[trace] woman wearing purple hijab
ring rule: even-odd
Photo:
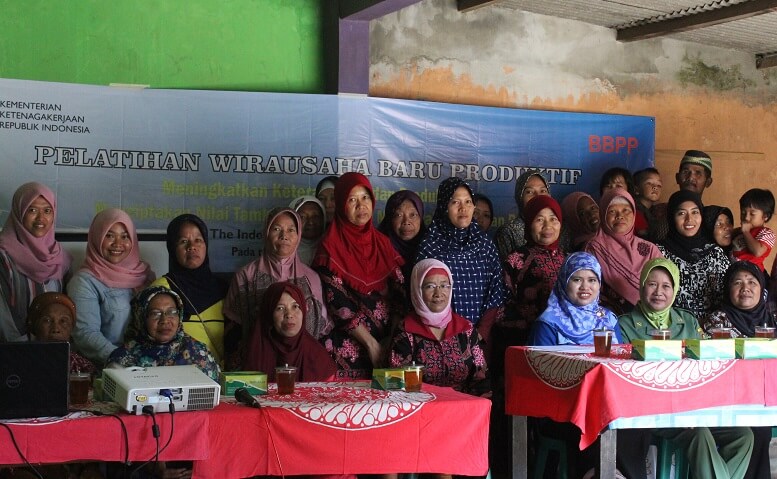
[[[26,340],[28,331],[26,321],[28,307],[36,296],[47,291],[62,292],[64,279],[70,268],[71,256],[55,241],[54,228],[56,217],[56,199],[54,193],[45,185],[35,182],[30,182],[19,187],[14,194],[9,215],[0,234],[0,342]]]

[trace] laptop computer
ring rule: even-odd
[[[70,347],[68,342],[14,342],[10,343],[0,343],[0,419],[29,418],[51,416],[65,416],[68,412],[69,356]]]

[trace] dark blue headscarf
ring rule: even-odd
[[[458,228],[451,223],[448,217],[448,204],[457,188],[465,187],[472,196],[472,189],[463,179],[452,177],[442,182],[438,189],[437,204],[432,223],[427,234],[422,240],[416,260],[435,258],[448,265],[453,275],[453,280],[457,287],[453,293],[452,306],[454,311],[474,324],[478,323],[485,311],[503,305],[505,297],[502,268],[494,243],[474,220],[467,228]]]

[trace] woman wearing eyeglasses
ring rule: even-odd
[[[414,311],[404,318],[400,325],[400,331],[393,337],[390,359],[391,367],[400,367],[415,364],[424,366],[423,381],[435,385],[452,387],[458,391],[483,393],[486,363],[483,351],[483,340],[468,320],[452,311],[451,306],[453,282],[450,270],[443,262],[433,259],[425,259],[417,263],[412,271],[410,279],[410,297]]]
[[[219,374],[219,366],[205,344],[191,337],[183,331],[183,324],[184,307],[181,299],[176,293],[162,286],[153,286],[145,289],[132,300],[132,318],[126,334],[124,344],[110,354],[107,367],[149,367],[193,364],[217,382]]]
[[[108,368],[169,366],[193,364],[215,381],[219,380],[219,366],[205,344],[193,338],[183,331],[184,305],[179,295],[164,286],[150,286],[139,293],[131,302],[131,321],[126,332],[124,344],[112,352],[108,360]],[[151,477],[168,478],[191,478],[192,466],[190,461],[158,462]]]

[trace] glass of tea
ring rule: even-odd
[[[408,366],[404,369],[404,373],[405,391],[410,392],[420,392],[423,380],[422,376],[423,374],[423,365],[416,365],[414,362],[412,365]]]
[[[278,385],[278,394],[285,395],[294,393],[297,369],[298,368],[286,365],[284,366],[280,366],[275,368],[277,387]]]
[[[602,330],[593,330],[594,348],[594,355],[604,357],[609,357],[611,349],[614,332],[611,330],[604,329]]]
[[[650,331],[651,339],[656,340],[667,340],[671,339],[671,330],[667,329],[654,329]]]
[[[755,338],[763,338],[774,339],[775,335],[775,328],[767,326],[755,326]]]
[[[711,333],[712,335],[712,339],[730,339],[732,336],[732,332],[731,328],[719,327],[721,328],[716,328],[712,329]]]
[[[84,372],[71,372],[69,378],[69,400],[71,406],[81,406],[85,405],[89,402],[88,395],[91,382],[91,374]]]

